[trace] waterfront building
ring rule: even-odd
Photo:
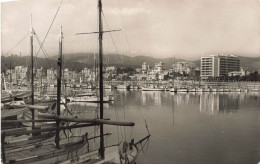
[[[116,71],[116,67],[114,66],[109,66],[104,69],[108,72],[112,72]]]
[[[228,76],[244,76],[249,74],[250,73],[243,68],[241,68],[240,71],[233,71],[228,73]]]
[[[150,70],[149,66],[145,61],[142,65],[142,73],[146,73]]]
[[[181,74],[182,75],[191,73],[191,69],[194,68],[193,64],[189,62],[186,62],[182,61],[180,62],[179,62],[175,64],[173,64],[173,68],[174,72],[177,72]]]
[[[227,76],[229,72],[238,71],[240,70],[240,61],[237,57],[233,55],[218,54],[216,55],[212,55],[205,57],[201,57],[201,77],[203,78],[214,77]]]
[[[160,73],[164,71],[165,69],[166,71],[166,64],[163,62],[157,62],[159,63],[155,63],[154,71]]]
[[[148,75],[146,74],[136,74],[138,82],[139,81],[146,81],[148,79]]]

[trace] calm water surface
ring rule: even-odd
[[[147,135],[144,118],[146,119],[151,135],[148,147],[143,148],[145,153],[140,155],[137,162],[146,164],[155,163],[168,163],[185,164],[189,163],[202,164],[257,164],[260,160],[260,93],[203,93],[197,94],[193,93],[179,94],[172,94],[168,92],[150,92],[118,90],[113,91],[106,91],[107,95],[112,93],[116,96],[114,103],[105,105],[105,118],[110,118],[111,120],[132,121],[136,123],[135,128],[121,128],[113,126],[105,126],[105,132],[111,132],[114,134],[105,138],[107,145],[114,144],[123,139],[129,139],[134,137],[136,141]],[[93,118],[96,114],[98,108],[98,104],[89,104],[85,103],[80,105],[71,103],[70,107],[77,116],[87,118]],[[94,128],[89,128],[88,131],[94,131]],[[94,143],[93,146],[98,146]]]

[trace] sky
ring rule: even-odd
[[[253,57],[260,57],[260,2],[256,0],[155,0],[103,0],[103,20],[104,30],[108,30],[121,29],[121,31],[104,34],[104,53],[122,53],[131,56],[137,56],[141,55],[159,58],[173,57],[191,60],[195,60],[207,55],[221,53]],[[45,37],[60,3],[61,7],[48,34],[44,43],[44,48],[50,56],[58,54],[58,45],[60,26],[62,26],[64,37],[64,53],[97,53],[97,34],[85,35],[75,35],[76,33],[97,31],[97,0],[20,0],[22,1],[5,2],[1,3],[1,55],[20,54],[24,56],[29,54],[30,15],[32,14],[32,25],[41,42]],[[39,46],[35,37],[34,42],[35,55],[38,52]],[[43,57],[43,53],[39,51],[38,56]],[[23,37],[21,43],[15,46]]]

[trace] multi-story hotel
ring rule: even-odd
[[[218,77],[228,75],[229,72],[238,71],[240,70],[240,61],[237,57],[233,55],[218,54],[216,55],[211,55],[207,57],[201,57],[201,76],[202,78],[213,77]]]

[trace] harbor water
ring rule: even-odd
[[[129,90],[105,90],[106,95],[114,94],[114,102],[106,104],[104,104],[104,117],[112,120],[129,121],[135,122],[134,128],[128,127],[121,127],[105,125],[104,128],[105,132],[112,132],[113,134],[105,138],[106,145],[117,144],[120,140],[135,138],[135,142],[148,134],[145,124],[146,120],[151,137],[143,149],[144,153],[139,156],[137,163],[146,164],[156,163],[168,164],[166,163],[188,164],[186,163],[201,164],[257,164],[260,160],[260,93],[176,93],[152,91]],[[77,117],[88,118],[92,118],[96,116],[98,111],[98,104],[84,103],[72,103],[68,106]],[[87,131],[91,134],[96,133],[98,128],[81,129],[74,132],[80,133]],[[94,142],[93,147],[97,146],[98,141]]]

